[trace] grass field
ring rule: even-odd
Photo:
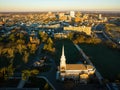
[[[82,56],[81,55],[74,45],[73,42],[67,39],[63,39],[55,41],[55,45],[56,51],[55,56],[56,64],[59,65],[62,52],[62,46],[64,45],[66,60],[67,63],[76,63],[82,60]]]
[[[103,77],[107,79],[112,80],[120,79],[120,52],[109,48],[100,44],[98,45],[93,45],[83,44],[78,45],[80,46],[93,63],[101,74],[102,74]]]

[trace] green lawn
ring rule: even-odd
[[[56,51],[55,56],[56,64],[59,65],[62,52],[62,46],[64,45],[66,60],[67,63],[76,63],[80,61],[82,59],[80,53],[79,52],[74,45],[73,42],[67,39],[63,39],[55,41],[55,45]]]
[[[78,45],[83,49],[84,52],[88,55],[90,59],[96,67],[100,72],[104,78],[106,78],[112,80],[118,79],[118,74],[119,76],[119,80],[120,78],[120,52],[116,50],[114,50],[100,44],[98,45],[93,45],[83,44]]]

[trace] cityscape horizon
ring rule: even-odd
[[[62,90],[120,90],[120,36],[120,0],[59,0],[0,0],[0,90]]]
[[[120,10],[115,10],[117,11],[111,10],[58,10],[60,11],[56,10],[52,11],[53,10],[49,11],[0,11],[0,13],[40,13],[47,12],[45,13],[50,12],[68,12],[72,11],[79,12],[89,12],[102,13],[106,12],[107,13],[120,13]]]
[[[9,3],[9,0],[1,0],[0,7],[0,12],[42,12],[53,11],[51,12],[58,11],[108,11],[112,12],[115,11],[120,12],[120,4],[119,6],[120,1],[118,0],[105,0],[107,1],[101,0],[87,0],[83,1],[79,0],[74,1],[72,0],[56,0],[58,1],[52,0],[44,0],[46,1],[38,0],[33,0],[35,1],[31,0],[27,1],[27,0],[26,1],[22,0],[11,0]]]

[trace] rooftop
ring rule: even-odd
[[[66,70],[82,70],[93,69],[93,66],[89,65],[79,64],[66,64]]]

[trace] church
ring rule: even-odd
[[[57,73],[59,73],[59,80],[60,80],[64,81],[66,78],[69,79],[78,80],[82,83],[87,83],[87,81],[88,81],[90,76],[94,75],[95,71],[95,68],[93,66],[85,64],[66,64],[66,60],[64,52],[64,45],[62,48],[62,54],[60,60],[60,65],[58,69]]]

